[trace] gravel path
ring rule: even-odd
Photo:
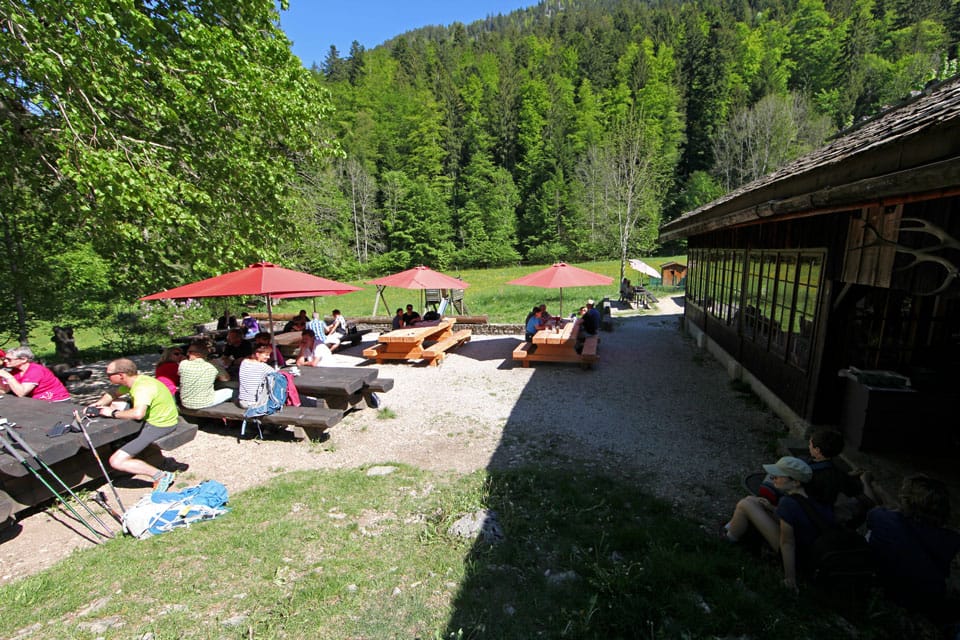
[[[543,363],[524,368],[508,359],[518,336],[478,336],[458,349],[438,368],[403,363],[379,365],[380,376],[395,379],[394,389],[380,397],[396,417],[382,420],[371,408],[352,413],[330,431],[328,440],[317,444],[280,440],[238,442],[232,434],[200,432],[195,440],[169,454],[190,467],[179,477],[184,486],[209,478],[220,480],[234,494],[286,471],[325,468],[355,468],[387,462],[401,462],[432,470],[466,473],[489,466],[504,467],[528,464],[589,464],[607,472],[627,475],[649,492],[672,501],[677,511],[711,526],[725,516],[741,493],[740,478],[773,455],[775,441],[786,429],[768,410],[731,390],[722,368],[684,336],[679,327],[681,310],[670,298],[661,301],[657,315],[617,316],[614,332],[601,334],[601,364],[589,372],[570,365]],[[0,585],[48,567],[89,542],[63,525],[58,511],[50,510],[22,519],[19,530],[6,533],[0,546]],[[121,495],[128,506],[147,490],[144,482],[121,480]],[[357,347],[336,356],[336,366],[367,366]],[[74,394],[98,395],[97,380]],[[151,357],[139,363],[150,372]]]

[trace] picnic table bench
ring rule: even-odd
[[[514,360],[521,361],[524,367],[528,367],[531,361],[565,362],[579,363],[583,368],[589,368],[599,360],[598,352],[599,336],[587,336],[583,342],[579,353],[576,348],[581,323],[579,319],[573,322],[568,322],[558,328],[543,328],[533,336],[532,342],[521,342],[514,350],[512,356]]]
[[[38,454],[45,463],[73,489],[93,480],[102,478],[102,473],[82,433],[67,432],[57,437],[47,437],[47,433],[57,422],[72,423],[74,410],[83,410],[82,406],[69,402],[50,403],[32,399],[8,395],[0,397],[0,416],[17,424],[16,431]],[[13,515],[24,509],[50,500],[54,496],[22,464],[5,451],[0,451],[0,527]],[[139,421],[97,418],[85,423],[93,445],[105,462],[114,451],[140,433],[141,425]],[[182,421],[138,456],[157,467],[163,463],[163,451],[169,451],[193,440],[197,432],[196,426]],[[63,488],[53,484],[59,492]]]
[[[469,340],[472,332],[468,329],[452,332],[454,322],[451,318],[431,322],[420,322],[413,326],[394,330],[380,335],[377,344],[364,350],[363,355],[381,364],[386,360],[425,360],[434,367],[442,361],[447,350]],[[433,343],[426,347],[427,342]]]
[[[290,426],[294,426],[294,435],[299,438],[313,440],[321,438],[325,431],[339,422],[343,415],[343,411],[324,407],[304,407],[284,406],[281,410],[273,414],[258,417],[259,422],[263,424],[283,428]],[[196,418],[236,421],[243,421],[245,410],[232,402],[226,402],[197,410],[179,407],[181,415]]]

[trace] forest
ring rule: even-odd
[[[444,269],[607,259],[683,249],[658,244],[658,226],[821,145],[828,137],[959,71],[960,0],[658,0],[543,0],[534,7],[472,23],[426,28],[402,34],[374,49],[330,50],[323,61],[300,61],[291,53],[273,0],[78,0],[69,3],[0,0],[0,105],[3,147],[0,195],[2,246],[0,333],[23,343],[38,319],[97,325],[141,295],[244,266],[261,258],[339,280],[371,277],[418,264]]]

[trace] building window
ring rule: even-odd
[[[810,348],[819,300],[824,251],[758,251],[701,249],[690,251],[687,295],[691,302],[701,307],[705,313],[720,323],[739,333],[741,339],[751,342],[793,366],[805,370],[809,366]]]

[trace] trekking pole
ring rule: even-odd
[[[107,532],[106,537],[113,538],[113,531],[103,521],[64,481],[60,476],[56,474],[27,442],[18,434],[0,423],[0,434],[6,433],[44,470],[66,490],[97,522]],[[40,475],[38,471],[33,469],[24,459],[22,463],[32,470],[39,479]],[[7,447],[8,439],[4,445],[9,450],[17,451],[15,447]],[[55,492],[64,504],[67,504],[61,495]],[[14,457],[22,458],[19,452]],[[51,487],[45,481],[46,487]],[[103,536],[103,533],[97,532],[97,534]]]
[[[74,418],[95,458],[105,478],[111,489],[116,501],[120,508],[121,513],[125,513],[126,510],[102,460],[97,450],[94,446],[91,438],[84,424],[79,410],[73,410]]]
[[[3,429],[0,429],[0,444],[5,449],[47,488],[47,490],[61,502],[74,517],[78,521],[84,525],[91,533],[98,537],[104,537],[103,533],[93,528],[88,521],[83,518],[62,495],[55,490],[49,483],[24,457],[11,441],[2,434]]]

